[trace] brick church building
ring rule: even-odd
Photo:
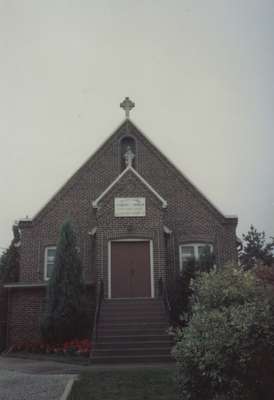
[[[237,260],[236,237],[237,218],[233,216],[225,216],[193,185],[129,118],[129,113],[134,104],[127,97],[121,105],[126,113],[126,118],[109,138],[101,146],[32,219],[19,221],[19,228],[21,233],[19,282],[4,285],[8,295],[8,346],[18,341],[39,339],[39,318],[48,280],[54,264],[56,245],[61,225],[67,218],[71,221],[77,235],[79,251],[81,256],[85,283],[93,291],[99,281],[104,282],[104,296],[106,301],[113,299],[157,299],[159,295],[159,278],[165,280],[168,274],[181,271],[188,257],[199,258],[207,245],[215,254],[217,267]]]

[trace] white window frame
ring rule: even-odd
[[[199,258],[199,249],[198,251],[199,246],[209,247],[212,254],[213,252],[213,247],[212,243],[200,242],[192,242],[190,243],[184,243],[179,246],[179,254],[180,268],[180,272],[182,272],[183,268],[183,253],[182,249],[185,247],[193,247],[194,249],[194,256],[195,260],[198,260]]]
[[[48,270],[48,250],[56,250],[56,246],[48,246],[45,248],[44,259],[44,280],[47,281],[51,278],[47,276],[49,275],[47,274]]]

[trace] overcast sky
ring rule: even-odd
[[[122,121],[125,113],[118,106],[125,96],[130,96],[136,105],[131,118],[144,132],[175,164],[224,214],[237,214],[239,218],[238,236],[247,231],[251,223],[268,235],[274,235],[274,79],[274,0],[268,0],[88,0],[0,0],[0,142],[1,146],[0,169],[1,196],[0,219],[0,247],[7,247],[12,237],[11,226],[14,221],[27,215],[31,218]]]

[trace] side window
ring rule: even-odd
[[[56,246],[48,246],[50,247],[46,247],[45,251],[44,268],[44,280],[49,280],[52,274],[53,269],[54,267],[56,252]],[[80,247],[76,246],[76,250],[79,255],[80,253]]]
[[[181,245],[179,250],[180,260],[180,271],[182,271],[189,260],[194,258],[196,260],[200,260],[203,255],[207,252],[209,247],[211,253],[213,252],[213,248],[212,244],[204,243],[191,243],[189,244]]]
[[[44,278],[45,280],[49,280],[52,274],[52,273],[54,266],[56,251],[56,247],[54,246],[49,246],[51,247],[46,247],[45,252],[44,271]]]
[[[185,246],[181,246],[180,257],[180,270],[182,271],[184,268],[185,264],[191,259],[195,258],[195,250],[193,245],[187,245]]]

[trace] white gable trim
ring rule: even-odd
[[[155,197],[157,197],[160,202],[162,203],[162,207],[165,208],[167,207],[167,201],[155,190],[152,187],[132,166],[128,166],[109,186],[105,189],[97,199],[92,202],[93,207],[96,208],[98,207],[98,204],[105,195],[116,185],[125,174],[129,171],[133,172],[138,179],[153,193]]]
[[[93,207],[96,208],[97,208],[98,204],[103,197],[116,185],[125,174],[130,167],[128,167],[105,189],[97,199],[92,202]]]

